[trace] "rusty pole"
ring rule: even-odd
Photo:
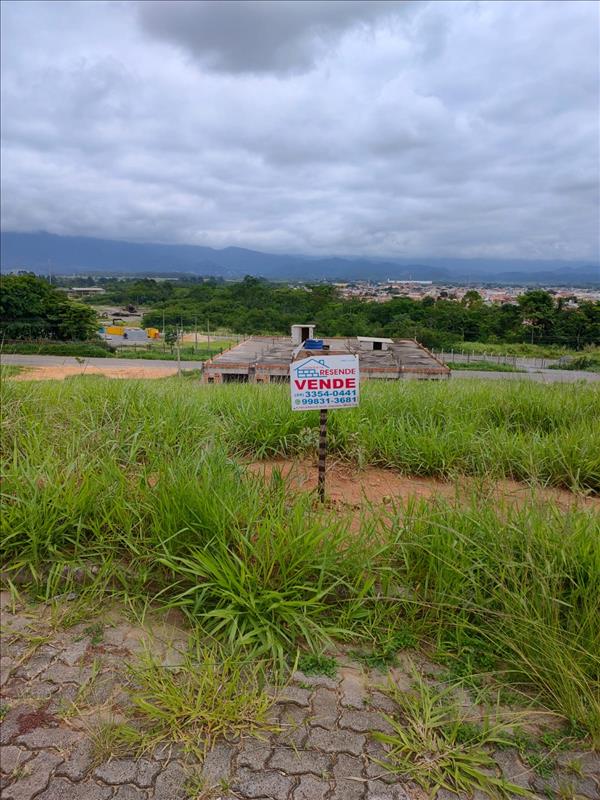
[[[328,409],[320,409],[319,453],[318,470],[318,493],[320,502],[324,504],[325,498],[325,474],[327,447],[327,427]]]

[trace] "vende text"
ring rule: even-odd
[[[352,389],[356,388],[356,378],[320,378],[316,379],[308,379],[301,380],[295,379],[294,383],[296,388],[299,390],[309,389],[307,390],[326,389],[338,389],[343,388],[348,389]]]

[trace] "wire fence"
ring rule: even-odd
[[[485,362],[490,363],[507,365],[515,368],[530,369],[542,369],[547,368],[553,365],[567,364],[571,357],[553,358],[523,356],[519,356],[507,354],[483,353],[472,353],[467,351],[450,349],[450,351],[435,351],[432,347],[431,352],[436,355],[439,359],[445,363],[451,362],[468,363]]]

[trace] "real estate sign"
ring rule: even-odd
[[[346,408],[359,405],[359,360],[357,355],[327,355],[319,354],[293,362],[290,367],[291,402],[293,410],[303,410],[335,408]]]

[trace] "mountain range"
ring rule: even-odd
[[[600,285],[600,264],[591,262],[514,259],[489,259],[431,258],[415,260],[405,258],[323,257],[268,253],[237,247],[219,249],[195,245],[144,243],[75,236],[64,236],[40,232],[5,232],[0,236],[0,262],[3,271],[27,270],[42,274],[92,274],[103,273],[167,275],[177,273],[216,276],[231,280],[248,274],[280,281],[298,281],[333,280],[337,281],[402,279],[481,283],[572,285]]]

